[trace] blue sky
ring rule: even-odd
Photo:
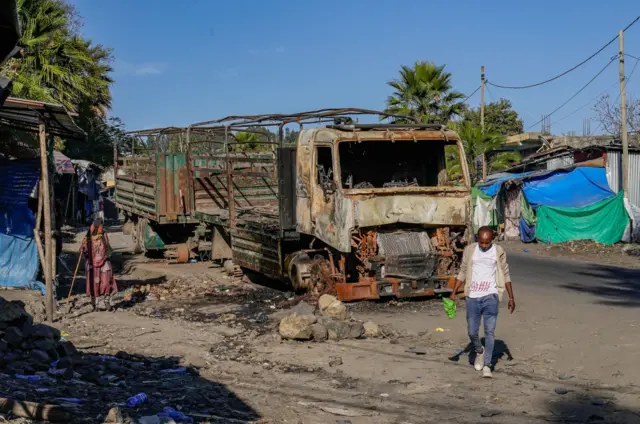
[[[457,89],[468,95],[479,86],[481,65],[485,66],[488,80],[505,86],[535,83],[562,72],[590,55],[640,14],[637,0],[602,1],[592,0],[541,0],[534,2],[498,0],[483,1],[461,0],[456,2],[352,0],[335,1],[243,0],[228,1],[208,0],[173,1],[165,0],[71,0],[84,20],[83,33],[94,41],[114,48],[113,116],[121,117],[129,129],[184,125],[234,114],[281,113],[328,107],[357,107],[382,109],[391,90],[384,84],[397,76],[400,67],[423,59],[446,65]],[[488,87],[486,102],[503,97],[510,99],[528,127],[571,97],[617,53],[617,42],[586,65],[549,85],[526,90],[508,90]],[[583,119],[595,116],[588,102],[605,90],[618,96],[616,61],[580,95],[552,117],[552,133],[581,132]],[[640,21],[625,34],[626,52],[640,58]],[[628,93],[640,96],[640,68],[628,83]],[[478,93],[468,101],[475,106],[479,105]],[[627,76],[636,60],[627,59]],[[539,124],[529,130],[539,131]]]

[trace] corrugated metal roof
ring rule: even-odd
[[[80,139],[84,139],[86,135],[82,129],[75,124],[72,117],[62,105],[34,101],[9,97],[4,104],[0,106],[0,126],[6,126],[12,128],[33,132],[37,132],[39,128],[40,117],[43,116],[47,124],[47,131],[51,134],[57,136]]]

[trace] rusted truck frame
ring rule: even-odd
[[[375,299],[385,296],[408,297],[427,296],[450,291],[464,245],[472,234],[469,177],[462,145],[457,134],[439,125],[401,124],[356,124],[349,118],[355,115],[387,116],[380,112],[358,109],[328,109],[292,115],[235,116],[192,125],[187,132],[189,164],[191,169],[195,217],[210,228],[212,259],[225,259],[230,256],[237,265],[272,277],[289,279],[295,288],[321,291],[334,287],[340,300]],[[382,160],[397,151],[410,155],[424,154],[423,164],[414,160],[407,161],[424,181],[390,181],[378,187],[370,183],[353,185],[353,176],[376,165],[344,161],[344,157],[370,154],[368,147],[377,152],[371,158]],[[277,127],[278,141],[267,141],[274,148],[263,156],[234,153],[232,137],[238,132],[250,131],[257,127]],[[192,154],[191,133],[205,128],[225,133],[225,139],[218,154],[205,157]],[[464,178],[463,186],[446,184],[445,145],[456,145]],[[283,127],[289,124],[298,124],[301,130],[296,146],[284,146]],[[305,129],[307,124],[324,126]],[[393,168],[391,161],[384,166]]]
[[[372,123],[358,125],[352,118],[369,115],[411,122],[407,117],[389,116],[381,112],[359,109],[326,109],[296,114],[233,116],[180,128],[167,128],[130,133],[138,139],[147,138],[146,142],[133,143],[131,152],[114,156],[116,167],[116,203],[127,217],[125,227],[134,237],[140,250],[159,250],[183,263],[198,253],[201,258],[224,261],[231,260],[237,266],[290,282],[296,290],[335,291],[341,300],[376,299],[387,296],[404,297],[429,296],[450,291],[464,245],[472,235],[472,213],[468,171],[462,145],[456,133],[438,125]],[[457,146],[463,177],[462,185],[449,184],[446,173],[445,146]],[[239,147],[244,143],[235,139],[238,133],[261,133],[261,152],[244,152]],[[295,145],[284,145],[284,127],[294,124],[301,131]],[[179,138],[178,152],[168,153],[163,137]],[[277,128],[275,137],[267,128]]]

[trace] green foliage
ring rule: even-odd
[[[70,111],[78,114],[74,121],[88,134],[85,141],[55,139],[55,147],[73,158],[82,158],[102,164],[111,164],[113,156],[113,145],[118,146],[125,138],[122,122],[117,118],[106,118],[112,99],[110,89],[113,82],[111,75],[112,51],[87,39],[79,33],[80,21],[74,8],[62,0],[18,0],[17,4],[22,33],[19,44],[23,49],[23,54],[6,62],[0,72],[13,80],[13,96],[27,99],[60,104]],[[38,144],[34,136],[30,135],[20,141],[28,146]]]
[[[474,126],[471,122],[455,123],[453,126],[461,138],[467,160],[472,186],[481,176],[481,161],[482,155],[502,145],[505,141],[505,137],[501,135],[485,132],[483,133],[480,127]],[[447,169],[450,180],[455,180],[462,177],[462,168],[457,150],[457,146],[447,146],[446,153]],[[491,157],[488,166],[488,173],[499,171],[507,168],[519,160],[519,155],[511,153],[502,153]]]
[[[292,130],[288,128],[285,128],[284,139],[284,144],[287,145],[295,145],[297,142],[300,132],[301,131],[296,130]]]
[[[499,101],[489,103],[485,105],[485,131],[500,135],[507,136],[519,134],[524,131],[523,122],[516,111],[512,109],[512,105],[509,100],[501,98]],[[470,108],[465,111],[462,116],[463,122],[467,122],[476,127],[481,127],[480,114],[480,108]]]
[[[18,11],[22,29],[22,35],[18,44],[24,48],[23,57],[11,59],[3,67],[3,73],[14,80],[13,91],[14,96],[35,100],[61,104],[70,111],[79,112],[81,104],[86,103],[103,115],[111,105],[110,85],[113,81],[109,76],[112,57],[109,49],[85,39],[75,29],[73,8],[61,0],[17,0]]]
[[[464,95],[457,91],[453,90],[450,73],[444,71],[446,65],[438,66],[433,63],[421,61],[415,63],[413,67],[403,66],[400,71],[400,78],[386,83],[396,91],[388,97],[385,112],[392,114],[409,116],[423,123],[433,123],[448,124],[453,118],[461,115],[464,110],[464,106],[462,102]],[[391,119],[396,123],[407,123],[400,119]]]

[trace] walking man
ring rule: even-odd
[[[493,230],[487,226],[482,226],[478,232],[478,242],[471,244],[465,248],[459,274],[457,277],[451,299],[455,300],[456,293],[462,284],[465,284],[464,292],[466,300],[466,309],[468,332],[471,343],[476,355],[474,363],[475,370],[482,371],[482,376],[486,378],[492,378],[492,359],[495,341],[495,331],[500,301],[506,288],[508,295],[508,308],[511,314],[515,309],[515,302],[506,254],[503,248],[493,243]],[[484,322],[485,345],[483,349],[479,335],[481,317]]]

